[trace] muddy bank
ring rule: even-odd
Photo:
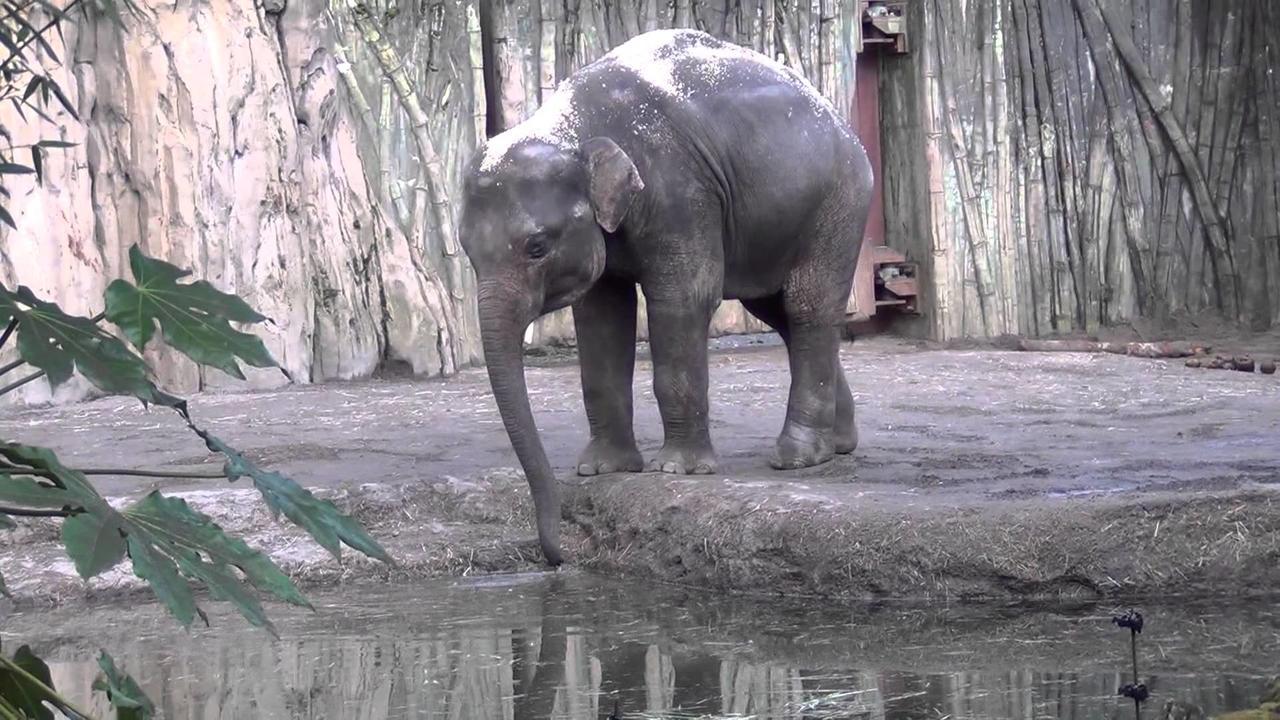
[[[727,590],[854,597],[1112,597],[1154,593],[1231,594],[1274,591],[1280,584],[1280,385],[1276,377],[1187,369],[1178,362],[1110,356],[955,350],[922,352],[886,339],[845,346],[842,356],[858,406],[861,446],[853,456],[810,470],[778,474],[765,461],[785,411],[786,353],[769,344],[716,353],[712,358],[712,432],[721,460],[720,474],[699,479],[644,475],[581,479],[568,474],[587,435],[575,364],[556,361],[527,370],[534,409],[550,456],[566,486],[565,547],[577,567]],[[364,577],[383,579],[534,569],[537,565],[527,496],[480,369],[447,381],[383,380],[198,397],[193,411],[212,431],[354,512],[400,561],[391,570],[350,555],[340,565],[298,533],[270,518],[250,489],[211,482],[107,478],[102,487],[120,501],[157,487],[181,495],[275,557],[307,585]],[[167,413],[145,412],[126,400],[107,399],[65,408],[17,410],[0,418],[0,434],[25,442],[52,445],[72,462],[92,466],[191,469],[210,461]],[[137,581],[121,568],[84,586],[58,551],[52,524],[0,535],[0,570],[22,602],[46,603],[131,590]],[[661,434],[646,360],[637,371],[637,435],[646,453],[659,447]]]

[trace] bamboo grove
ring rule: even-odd
[[[1275,70],[1280,64],[1280,6],[1255,0],[975,0],[965,3],[927,0],[913,17],[928,49],[886,73],[883,83],[895,97],[918,90],[921,124],[886,129],[885,150],[901,163],[886,166],[886,183],[897,183],[889,215],[899,220],[897,240],[934,258],[934,308],[938,334],[946,336],[1016,332],[1032,336],[1089,329],[1141,318],[1158,321],[1208,311],[1261,330],[1280,318],[1280,252],[1277,177],[1280,97]],[[888,177],[900,168],[909,177],[913,160],[903,141],[928,145],[921,180]],[[927,228],[909,216],[920,186],[931,196]]]
[[[1280,5],[1259,0],[905,0],[910,52],[880,58],[880,133],[887,244],[906,251],[921,267],[924,319],[905,327],[930,337],[1063,334],[1144,319],[1157,322],[1208,312],[1261,329],[1280,319],[1280,77]],[[527,117],[562,78],[635,34],[656,28],[692,26],[772,55],[800,71],[851,116],[863,0],[453,0],[402,3],[348,2],[334,17],[348,53],[367,57],[352,63],[349,86],[378,160],[378,185],[416,239],[425,267],[449,287],[462,362],[475,353],[470,279],[450,226],[463,163],[484,138]],[[734,303],[726,303],[715,323],[719,332],[758,329]],[[544,319],[530,336],[536,343],[572,333],[564,316]]]

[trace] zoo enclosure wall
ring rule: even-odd
[[[697,27],[777,56],[798,69],[853,118],[857,86],[857,41],[868,8],[862,0],[493,0],[484,33],[477,1],[309,0],[261,5],[249,0],[209,0],[189,12],[151,1],[121,29],[95,16],[72,24],[52,44],[66,63],[55,72],[83,121],[55,111],[55,125],[4,116],[16,143],[61,136],[79,145],[49,156],[43,186],[19,177],[9,190],[26,198],[0,245],[0,280],[24,283],[71,311],[93,316],[104,285],[124,272],[126,250],[133,242],[247,298],[277,323],[266,331],[268,346],[297,378],[318,381],[392,371],[444,376],[481,359],[473,277],[453,230],[463,165],[486,134],[485,36],[491,37],[496,111],[509,120],[528,116],[559,79],[637,33],[661,26]],[[885,242],[919,266],[920,317],[897,326],[907,333],[940,339],[1011,332],[1040,335],[1208,310],[1263,328],[1280,318],[1279,211],[1280,5],[1241,0],[904,0],[895,4],[904,15],[907,53],[879,55],[878,103]],[[163,383],[180,392],[232,383],[168,353],[156,357]],[[716,333],[763,331],[735,302],[716,314]],[[534,344],[571,337],[571,324],[560,314],[541,320],[530,333]],[[32,382],[27,400],[45,399],[48,389]],[[255,385],[277,384],[277,375],[254,375]]]

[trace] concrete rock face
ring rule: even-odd
[[[257,328],[276,358],[301,382],[369,375],[385,360],[401,361],[418,373],[439,374],[455,368],[448,340],[441,342],[448,296],[436,277],[411,255],[408,241],[383,210],[367,179],[364,156],[331,48],[331,35],[320,0],[297,0],[265,10],[250,0],[212,0],[194,5],[148,4],[139,17],[127,18],[125,31],[102,18],[67,23],[59,54],[66,62],[53,73],[84,121],[50,110],[75,148],[49,151],[44,186],[22,177],[6,179],[18,228],[0,236],[0,283],[25,285],[71,312],[90,316],[100,311],[104,286],[116,277],[128,277],[127,250],[135,242],[150,255],[193,269],[194,275],[241,295],[274,322]],[[215,370],[204,370],[165,348],[149,350],[163,387],[180,393],[239,383]],[[19,144],[61,136],[56,125],[24,122],[6,105],[0,120]],[[277,371],[252,371],[250,384],[261,388],[285,382]],[[50,400],[50,389],[41,381],[26,388],[26,401]],[[81,382],[59,390],[59,399],[75,399],[88,390]]]

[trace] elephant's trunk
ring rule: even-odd
[[[517,291],[500,291],[482,285],[480,293],[480,318],[485,359],[492,390],[511,443],[525,473],[532,494],[541,548],[549,565],[557,566],[562,563],[559,534],[561,511],[559,491],[556,480],[540,439],[530,407],[524,373],[522,337],[532,314]]]

